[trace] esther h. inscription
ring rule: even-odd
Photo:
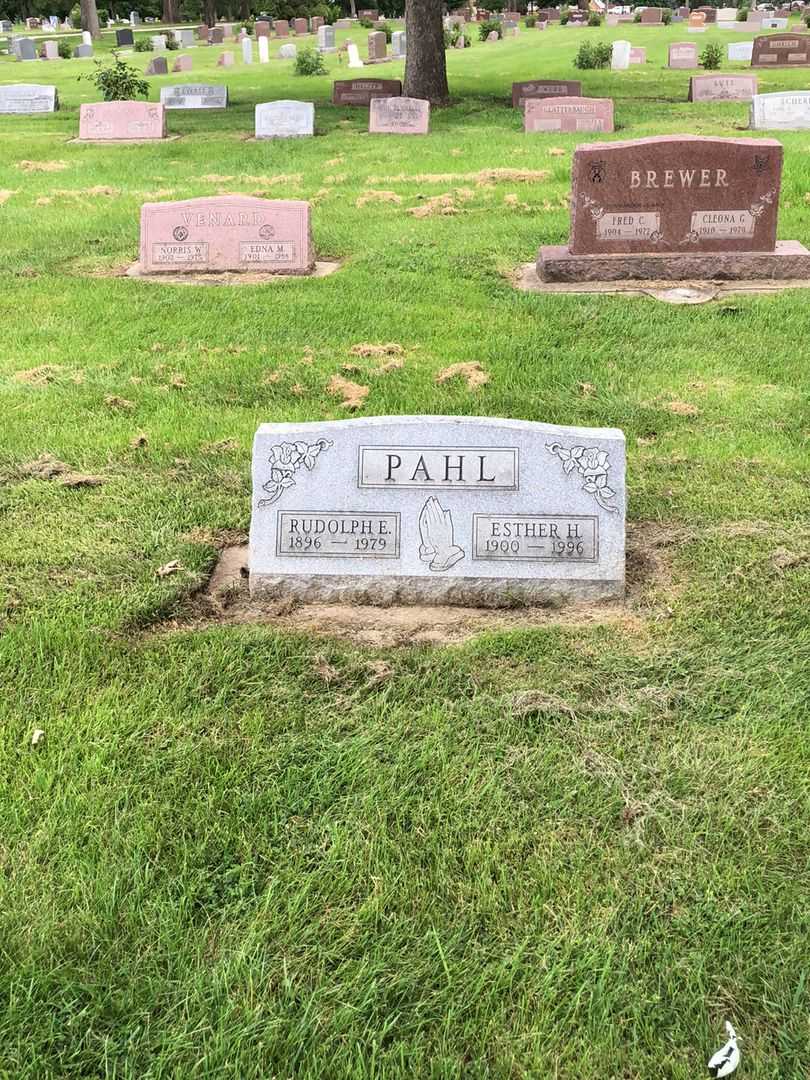
[[[353,80],[338,80],[333,83],[332,103],[336,105],[368,106],[373,98],[386,98],[400,96],[402,92],[401,80],[369,79],[355,79]]]
[[[521,108],[527,99],[538,98],[581,96],[581,82],[574,80],[565,81],[555,80],[539,80],[535,81],[512,82],[512,108]]]
[[[810,65],[810,34],[772,34],[755,37],[753,44],[751,66],[756,67],[803,66]]]
[[[141,212],[140,269],[142,273],[222,272],[229,271],[298,274],[309,273],[315,264],[310,232],[310,209],[307,201],[269,200],[247,196],[228,195],[175,202],[143,204]]]
[[[570,428],[512,420],[415,416],[313,423],[261,425],[254,442],[250,569],[251,592],[255,595],[288,595],[311,600],[349,600],[371,602],[449,602],[494,605],[585,597],[621,597],[624,588],[625,466],[623,434],[617,430]]]
[[[11,84],[0,86],[0,114],[28,114],[52,112],[58,109],[58,96],[55,86],[32,84]]]

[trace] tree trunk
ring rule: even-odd
[[[216,0],[204,0],[203,7],[203,20],[209,28],[213,28],[217,21]]]
[[[96,4],[95,0],[80,0],[81,28],[89,32],[93,40],[100,40],[101,34]]]
[[[165,24],[173,24],[179,22],[176,0],[163,0],[162,22]]]
[[[442,0],[405,0],[406,58],[404,96],[425,99],[436,105],[447,104],[449,98],[442,14]]]

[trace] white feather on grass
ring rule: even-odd
[[[728,1037],[726,1044],[712,1056],[708,1063],[708,1069],[711,1076],[719,1079],[731,1075],[739,1065],[740,1056],[735,1029],[727,1020],[725,1026]]]

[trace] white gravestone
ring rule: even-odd
[[[810,130],[810,92],[800,90],[753,95],[750,111],[750,128],[757,130]]]
[[[265,36],[261,36],[257,39],[258,49],[258,59],[260,64],[265,64],[269,62],[269,39]]]
[[[753,42],[739,42],[728,45],[728,60],[746,62],[750,63],[752,58]]]
[[[168,109],[187,109],[226,108],[228,103],[228,92],[226,86],[199,84],[181,84],[172,86],[162,87],[160,91],[160,103]]]
[[[406,55],[406,31],[394,31],[392,34],[392,57],[396,59],[404,59]]]
[[[297,55],[297,46],[292,43],[288,43],[281,46],[278,51],[278,59],[296,59]]]
[[[611,66],[613,70],[624,70],[630,67],[631,42],[618,40],[613,43],[612,49]]]
[[[334,26],[329,25],[321,25],[317,31],[317,47],[319,52],[324,53],[330,53],[336,51]]]
[[[264,424],[258,429],[253,448],[253,498],[250,543],[250,585],[252,594],[332,601],[481,604],[495,606],[521,601],[542,602],[564,599],[621,597],[624,592],[625,511],[625,439],[619,430],[565,427],[515,420],[466,417],[406,416],[295,424]]]
[[[314,135],[314,103],[290,100],[281,100],[257,105],[255,109],[255,139],[280,138],[310,136]]]
[[[242,55],[242,59],[245,64],[252,64],[253,60],[253,51],[252,40],[250,37],[246,37],[241,41]]]
[[[348,57],[348,68],[363,68],[363,63],[360,57],[357,45],[353,43],[348,43],[347,47]]]
[[[52,112],[58,109],[58,96],[55,86],[32,84],[6,84],[0,86],[0,114],[27,114]]]
[[[153,51],[166,51],[167,39],[166,35],[160,34],[161,35],[156,35],[151,38],[152,48]]]
[[[92,47],[92,36],[89,31],[82,31],[82,44],[87,45]]]

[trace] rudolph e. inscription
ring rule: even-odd
[[[488,606],[576,598],[621,597],[624,590],[625,499],[625,436],[618,430],[562,427],[507,419],[414,416],[386,417],[294,425],[264,424],[257,431],[253,454],[253,500],[250,547],[251,594],[329,601],[484,604]]]

